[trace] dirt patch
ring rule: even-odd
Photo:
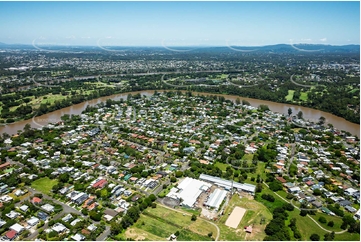
[[[259,236],[257,235],[263,232],[263,228],[262,230],[261,226],[253,226],[252,229],[252,233],[246,233],[246,237],[245,240],[257,240],[255,239]]]
[[[136,233],[133,229],[129,228],[131,229],[129,229],[125,232],[126,238],[131,238],[137,241],[142,240],[144,240],[146,237],[141,234]],[[146,235],[145,233],[144,235]]]
[[[169,197],[165,197],[162,199],[162,203],[167,206],[173,208],[177,206],[179,206],[180,202],[180,201],[177,200]]]
[[[238,226],[244,215],[246,211],[246,209],[236,206],[233,210],[232,212],[225,223],[225,225],[236,229]]]

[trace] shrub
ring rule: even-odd
[[[301,210],[300,215],[301,216],[306,216],[307,215],[307,211],[305,210]]]
[[[262,196],[262,199],[272,202],[276,201],[275,200],[275,199],[272,195],[268,194],[262,194],[261,198]]]
[[[288,211],[293,211],[294,210],[294,206],[293,205],[289,203],[285,203],[283,206],[284,209]]]
[[[329,221],[327,225],[330,227],[333,227],[334,226],[334,222],[333,221]]]
[[[315,241],[319,241],[320,240],[320,236],[317,234],[313,234],[310,236],[310,240]]]
[[[321,216],[319,219],[319,222],[323,223],[327,223],[327,221],[325,217]]]

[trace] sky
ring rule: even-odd
[[[249,2],[0,2],[0,42],[8,44],[32,44],[37,46],[54,45],[129,46],[259,46],[277,44],[295,44],[299,43],[341,45],[352,44],[360,44],[360,5],[359,1],[346,2],[256,2]]]

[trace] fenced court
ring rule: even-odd
[[[235,229],[239,226],[238,225],[242,219],[246,211],[246,209],[236,206],[233,210],[232,212],[224,224]]]

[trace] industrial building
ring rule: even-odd
[[[201,180],[202,180],[213,183],[218,186],[221,187],[226,188],[224,189],[229,190],[233,187],[232,186],[238,190],[254,194],[256,189],[256,186],[251,184],[245,184],[247,183],[242,184],[237,182],[234,182],[217,177],[212,176],[204,174],[201,174],[199,178]]]
[[[222,190],[217,188],[209,197],[208,201],[206,202],[206,206],[210,207],[215,208],[216,211],[218,211],[219,207],[224,199],[226,198],[227,192],[228,191]]]
[[[193,207],[194,205],[201,193],[207,191],[212,185],[203,181],[187,177],[176,187],[178,188],[172,190],[168,193],[167,197],[170,197],[179,200],[180,198],[181,202],[182,200],[181,205],[189,207]]]

